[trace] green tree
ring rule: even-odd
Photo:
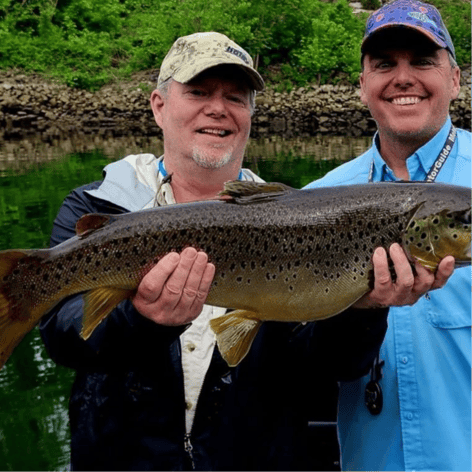
[[[303,79],[310,80],[316,77],[319,82],[325,82],[340,73],[346,74],[351,81],[357,81],[360,67],[360,46],[363,35],[365,20],[354,15],[346,0],[340,0],[335,3],[324,4],[318,0],[316,0],[314,14],[311,20],[311,31],[309,35],[302,39],[301,47],[294,52],[303,70]]]

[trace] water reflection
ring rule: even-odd
[[[142,152],[150,152],[156,155],[163,154],[163,141],[157,137],[141,136],[129,136],[111,137],[77,134],[60,138],[54,137],[32,139],[31,137],[12,141],[0,141],[0,177],[7,171],[22,172],[36,168],[42,164],[61,159],[66,155],[73,153],[86,153],[101,149],[109,160],[116,160],[130,154]],[[321,136],[317,137],[285,139],[277,136],[273,136],[256,140],[250,140],[246,152],[246,160],[256,164],[259,159],[267,159],[272,160],[280,154],[291,154],[295,156],[317,160],[335,160],[342,161],[350,159],[362,153],[370,146],[371,138],[367,137],[333,137]]]
[[[0,141],[0,249],[47,247],[53,221],[64,198],[74,188],[101,178],[103,166],[126,155],[142,152],[162,153],[162,141],[155,137],[134,136],[110,138],[87,135],[75,135],[61,139]],[[55,365],[46,354],[37,329],[28,334],[0,373],[0,470],[65,470],[69,460],[69,436],[67,407],[73,372],[68,369]],[[321,176],[341,163],[361,153],[370,146],[370,138],[319,137],[287,140],[272,137],[253,141],[248,146],[245,165],[261,175],[265,180],[280,181],[298,188]]]

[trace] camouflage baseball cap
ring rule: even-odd
[[[215,66],[226,64],[239,66],[247,75],[255,90],[260,91],[264,89],[264,81],[258,72],[254,69],[252,59],[246,51],[223,34],[214,32],[202,32],[182,37],[176,40],[164,59],[161,66],[158,81],[158,85],[170,78],[185,84],[205,70]]]
[[[367,22],[364,38],[361,48],[362,52],[366,50],[366,45],[374,34],[378,31],[393,27],[404,27],[416,30],[423,34],[441,48],[448,50],[455,59],[455,52],[453,42],[438,10],[432,5],[415,0],[398,0],[387,4],[371,14]]]

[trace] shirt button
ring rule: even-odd
[[[191,343],[188,343],[187,345],[187,349],[189,352],[193,352],[196,348],[195,344]]]
[[[408,362],[408,356],[407,358],[406,356],[402,358],[402,362],[403,364],[407,364]]]
[[[407,418],[408,420],[412,420],[413,419],[413,415],[411,412],[407,414]]]
[[[186,404],[186,409],[189,410],[191,409],[193,405],[192,404],[191,402],[187,401]]]

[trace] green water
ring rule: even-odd
[[[69,394],[74,375],[73,371],[56,365],[48,358],[36,328],[25,337],[0,373],[0,470],[65,470],[69,462],[69,435],[67,409]],[[24,165],[18,166],[18,157],[13,159],[15,165],[5,165],[0,170],[0,249],[47,247],[54,218],[65,196],[74,188],[101,178],[103,167],[112,160],[120,157],[120,146],[103,148],[89,143],[87,152],[73,152],[61,154],[61,147],[57,146],[59,155],[43,163],[37,157],[33,160],[24,159]],[[328,151],[330,143],[314,142],[309,146],[300,142],[291,144],[271,140],[253,144],[248,150],[248,156],[245,166],[251,168],[267,181],[280,181],[298,188],[323,175],[353,155],[341,155],[334,160]],[[153,149],[151,143],[141,144],[135,149],[127,149],[121,155]],[[0,143],[0,163],[8,162],[6,154],[1,152],[8,146],[15,150],[15,143]],[[306,150],[320,147],[322,156],[315,156]],[[361,142],[361,146],[367,146],[369,142]],[[352,152],[352,147],[348,145],[348,154]]]

